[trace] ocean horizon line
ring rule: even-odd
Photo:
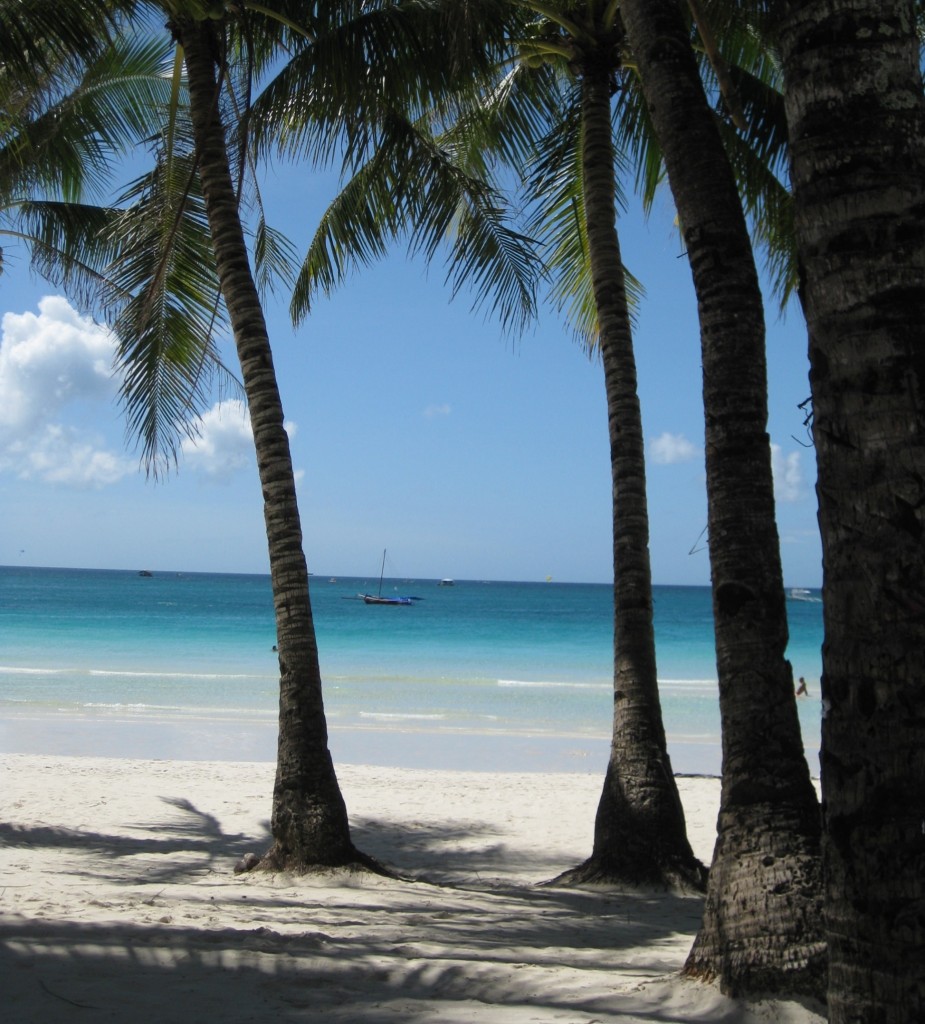
[[[148,572],[165,577],[204,576],[226,576],[271,579],[269,570],[262,571],[156,568],[147,565],[124,567],[73,566],[69,565],[41,565],[2,563],[0,570],[57,571],[92,572],[137,575]],[[469,584],[488,585],[492,584],[566,586],[613,587],[612,581],[602,580],[586,580],[545,577],[522,579],[477,576],[413,575],[384,575],[383,580],[394,582],[424,582],[438,584],[450,578],[454,584]],[[337,581],[352,580],[367,581],[379,578],[373,573],[342,573],[312,570],[308,574],[312,581]],[[653,582],[653,588],[710,590],[710,583],[687,583]],[[783,588],[788,592],[798,590],[821,591],[821,585],[802,582],[787,582]]]

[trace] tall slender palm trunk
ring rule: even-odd
[[[830,949],[829,1020],[836,1024],[893,1024],[925,1020],[925,584],[923,578],[925,523],[925,105],[914,6],[911,0],[813,0],[785,4],[780,28],[797,236],[807,317],[823,558],[824,610],[822,760],[827,935]]]
[[[187,69],[192,119],[203,191],[222,294],[229,313],[250,412],[263,498],[278,640],[280,683],[278,757],[271,818],[273,845],[262,861],[266,867],[297,869],[318,865],[340,865],[359,858],[350,838],[347,816],[328,747],[319,664],[290,451],[264,316],[251,271],[228,159],[226,138],[219,111],[216,66],[220,66],[222,38],[214,21],[199,22],[180,18],[171,27],[183,50]]]
[[[684,815],[668,755],[657,684],[643,438],[635,364],[619,242],[615,224],[615,188],[609,67],[603,66],[597,73],[590,71],[582,78],[583,185],[594,294],[598,313],[610,436],[613,500],[614,611],[614,710],[611,752],[595,822],[594,845],[590,860],[565,876],[570,880],[608,879],[643,884],[703,887],[704,869],[692,852],[686,836]]]
[[[791,666],[785,657],[788,634],[767,428],[767,385],[762,301],[741,202],[701,82],[677,4],[669,0],[623,0],[621,8],[652,121],[662,150],[691,265],[701,324],[709,536],[723,748],[721,805],[703,923],[684,969],[689,976],[719,977],[723,988],[732,994],[767,991],[823,995],[825,980],[825,952],[821,923],[820,811],[805,759],[795,701]]]

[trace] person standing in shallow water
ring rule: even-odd
[[[805,678],[801,676],[799,677],[798,686],[796,690],[796,697],[808,695],[808,690]]]

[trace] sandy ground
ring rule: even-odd
[[[400,881],[347,872],[307,877],[232,872],[242,854],[266,850],[273,766],[266,763],[183,762],[1,754],[0,988],[5,1022],[139,1022],[397,1022],[401,1024],[651,1024],[655,1022],[822,1022],[819,1008],[780,1000],[744,1004],[724,998],[716,988],[677,977],[701,917],[699,897],[536,887],[590,854],[593,819],[602,779],[595,774],[481,773],[347,766],[338,769],[356,844],[405,876]],[[709,863],[719,797],[719,780],[693,776],[679,780],[694,851]]]

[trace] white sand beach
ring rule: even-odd
[[[714,987],[680,980],[678,974],[699,923],[699,898],[535,886],[587,857],[602,776],[592,773],[522,773],[437,771],[338,765],[356,844],[402,874],[402,881],[344,872],[307,877],[232,872],[242,854],[267,848],[273,764],[193,762],[1,754],[3,805],[0,822],[4,880],[0,884],[0,987],[7,1024],[121,1021],[156,1024],[320,1021],[427,1024],[651,1024],[655,1022],[822,1022],[820,1010],[789,1001],[734,1002]],[[718,779],[686,776],[679,781],[695,852],[709,863],[719,798]]]

